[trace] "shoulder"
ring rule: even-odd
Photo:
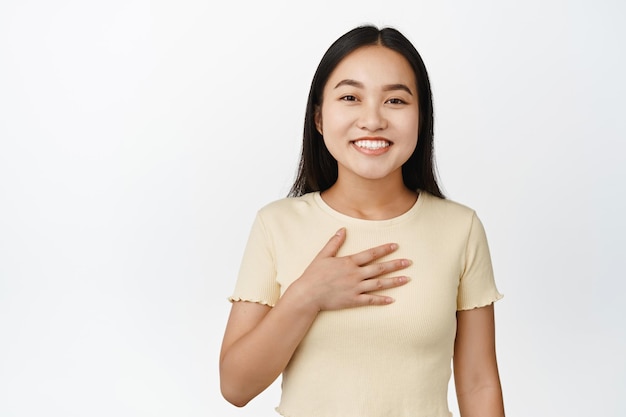
[[[433,216],[444,219],[448,221],[452,221],[456,220],[463,221],[471,221],[472,218],[476,216],[476,212],[471,208],[465,205],[450,199],[444,199],[433,195],[427,192],[421,191],[419,197],[424,199],[423,204],[426,212]]]
[[[312,222],[322,221],[323,213],[319,206],[315,200],[315,193],[311,193],[296,197],[288,197],[271,202],[259,209],[257,213],[257,219],[268,228],[276,230],[282,230],[291,227],[299,227],[304,224]]]
[[[297,197],[286,197],[269,203],[259,209],[258,214],[263,217],[270,217],[290,215],[312,210],[315,206],[314,193],[310,193]]]
[[[258,210],[254,224],[257,229],[262,230],[265,239],[274,243],[274,246],[278,242],[291,242],[297,237],[307,236],[311,237],[316,231],[325,230],[324,227],[328,228],[332,218],[324,212],[316,201],[315,192],[297,197],[288,197],[271,202],[262,207]]]
[[[428,228],[439,236],[451,239],[455,237],[466,240],[469,236],[477,233],[484,234],[482,222],[474,209],[466,205],[452,200],[440,198],[427,193],[424,193],[419,196],[424,197],[423,206],[423,217],[428,224]]]

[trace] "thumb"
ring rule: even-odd
[[[317,258],[330,257],[335,257],[339,249],[345,241],[346,233],[346,228],[341,228],[333,235],[327,243],[318,254]]]

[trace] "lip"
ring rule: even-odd
[[[350,141],[353,148],[363,154],[376,156],[377,155],[381,155],[389,151],[389,150],[394,143],[388,139],[384,137],[361,137]],[[375,142],[385,142],[389,145],[379,148],[377,147],[368,148],[370,147],[362,147],[355,144],[360,141]]]

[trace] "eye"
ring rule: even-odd
[[[353,101],[357,101],[356,97],[352,95],[345,95],[340,98],[340,100],[344,101],[348,101],[352,102]]]
[[[388,100],[387,99],[387,103],[394,104],[405,104],[407,103],[403,100],[399,98],[392,98]]]

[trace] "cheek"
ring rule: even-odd
[[[406,136],[408,140],[412,140],[416,141],[419,133],[419,115],[408,115],[401,120],[398,120],[398,125],[402,127],[403,134]]]
[[[332,108],[328,108],[323,112],[322,117],[324,131],[324,135],[332,135],[332,133],[338,129],[341,122],[341,119],[337,117],[337,112],[332,112]]]
[[[405,149],[407,160],[415,152],[418,142],[419,128],[419,124],[416,119],[406,120],[406,127],[403,132],[403,135],[405,139],[404,143],[407,145]]]
[[[355,121],[356,113],[352,110],[346,109],[345,106],[331,102],[326,104],[325,104],[322,110],[322,122],[325,132],[329,130],[336,131],[342,131],[351,126]]]

